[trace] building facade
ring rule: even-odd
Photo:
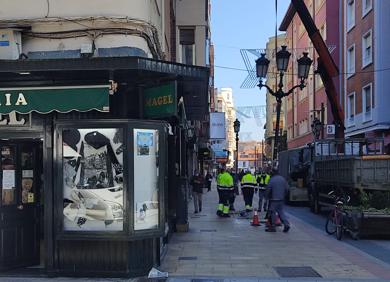
[[[296,148],[304,146],[314,140],[311,126],[315,118],[319,119],[323,125],[319,138],[327,138],[328,136],[324,130],[326,125],[330,125],[334,122],[323,84],[319,75],[314,73],[317,67],[317,55],[312,43],[298,15],[290,4],[280,27],[280,31],[286,31],[286,44],[291,51],[292,55],[290,61],[288,72],[292,77],[287,86],[288,89],[299,83],[297,76],[297,59],[302,56],[302,52],[308,52],[313,61],[313,65],[306,86],[302,91],[298,89],[285,99],[287,102],[287,138],[288,148]],[[305,0],[306,5],[337,66],[342,66],[342,44],[340,44],[340,2],[337,0]],[[340,78],[333,78],[337,91],[341,93]],[[340,93],[338,98],[341,100]]]
[[[236,146],[234,127],[233,125],[236,118],[236,112],[234,106],[233,90],[230,88],[221,88],[216,91],[215,106],[215,112],[224,112],[225,116],[226,140],[216,141],[219,142],[224,142],[225,146],[224,150],[227,150],[228,156],[228,161],[226,164],[227,167],[233,167],[234,165]]]
[[[207,141],[207,126],[210,100],[209,75],[209,1],[118,1],[112,6],[101,0],[84,3],[51,0],[19,9],[27,4],[22,1],[0,1],[0,96],[6,99],[0,106],[1,170],[1,218],[0,271],[38,265],[49,275],[144,276],[153,266],[158,265],[170,232],[188,229],[187,201],[186,196],[188,178],[192,173],[189,162],[198,167],[197,156],[202,138]]]
[[[390,102],[386,87],[386,83],[390,78],[389,72],[383,71],[377,71],[387,67],[390,63],[390,58],[389,54],[390,42],[387,30],[390,28],[390,20],[387,14],[390,9],[390,3],[387,1],[363,0],[350,0],[348,1],[343,1],[343,24],[342,26],[344,59],[343,78],[344,94],[343,99],[346,129],[345,133],[347,137],[374,138],[379,138],[384,139],[387,148],[390,141],[390,115],[387,110],[387,106]]]
[[[238,151],[239,151],[238,158],[238,170],[249,170],[252,172],[258,171],[261,168],[265,167],[266,164],[263,153],[265,144],[263,142],[251,141],[246,142],[239,142]]]

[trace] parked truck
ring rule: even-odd
[[[310,147],[303,147],[301,148],[292,149],[280,152],[278,157],[279,159],[279,173],[288,181],[290,189],[286,199],[288,203],[303,202],[308,202],[308,188],[307,188],[310,184],[311,179],[310,177],[311,155],[311,151]]]
[[[323,207],[333,207],[334,203],[332,197],[328,195],[330,191],[350,198],[348,205],[354,226],[360,237],[372,235],[390,235],[390,155],[385,154],[382,141],[370,141],[366,140],[346,140],[341,141],[329,140],[324,140],[316,142],[314,146],[310,146],[313,155],[310,170],[311,176],[311,182],[308,188],[308,196],[311,210],[318,214]]]
[[[357,142],[344,139],[344,120],[345,116],[341,106],[334,78],[339,75],[338,69],[306,5],[305,1],[297,0],[292,0],[289,9],[290,14],[297,13],[302,22],[319,57],[316,71],[320,76],[323,83],[334,121],[336,138],[342,141],[317,141],[307,146],[311,149],[312,158],[309,169],[310,183],[307,188],[310,205],[313,211],[319,212],[322,206],[333,204],[327,192],[337,190],[342,193],[350,193],[352,206],[355,210],[354,215],[359,236],[370,235],[390,235],[390,183],[389,179],[390,173],[390,158],[389,152],[385,152],[366,140]],[[280,26],[287,26],[287,21]],[[278,163],[283,165],[280,159]]]

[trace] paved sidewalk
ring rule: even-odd
[[[193,215],[193,204],[189,202],[190,228],[189,233],[176,233],[168,245],[168,251],[160,269],[169,272],[169,277],[199,277],[254,278],[257,282],[259,278],[270,279],[282,279],[276,271],[276,267],[310,267],[324,279],[348,279],[343,281],[351,281],[357,279],[384,279],[381,281],[390,281],[390,266],[362,252],[355,248],[338,241],[334,238],[294,217],[290,216],[292,227],[289,233],[283,233],[280,228],[277,233],[268,233],[264,231],[265,226],[256,227],[250,226],[250,219],[244,219],[237,215],[231,218],[220,218],[216,216],[217,193],[215,189],[203,195],[204,203],[204,209],[201,214]],[[236,198],[236,209],[244,207],[241,195]],[[313,277],[306,281],[315,281],[322,278]],[[303,281],[302,277],[291,281]],[[181,279],[175,280],[170,281],[182,281]]]

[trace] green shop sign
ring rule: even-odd
[[[156,87],[144,89],[144,116],[151,118],[160,118],[173,116],[177,115],[177,102],[176,81],[168,84]]]
[[[5,88],[0,88],[0,114],[8,114],[13,111],[23,114],[29,113],[33,111],[44,114],[54,111],[65,113],[75,110],[76,111],[85,111],[96,110],[105,112],[109,110],[109,85],[99,85],[97,86],[78,86],[48,87]]]

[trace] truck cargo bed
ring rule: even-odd
[[[318,183],[368,190],[381,190],[390,191],[390,158],[387,156],[368,156],[360,157],[352,156],[341,158],[315,160],[315,181]]]

